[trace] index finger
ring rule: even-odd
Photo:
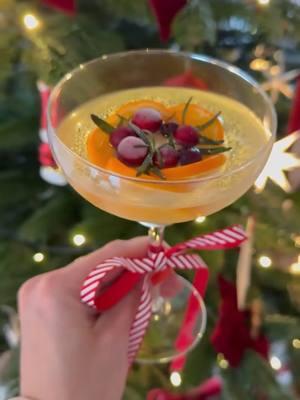
[[[145,235],[144,237],[138,237],[128,240],[119,240],[113,241],[101,248],[85,256],[79,258],[67,266],[61,269],[61,273],[65,275],[68,287],[75,291],[77,297],[78,295],[84,280],[89,273],[100,264],[107,259],[117,256],[122,257],[133,257],[140,258],[147,255],[148,245],[148,239]],[[118,270],[115,274],[109,276],[113,278],[118,272]]]

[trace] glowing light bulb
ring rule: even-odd
[[[78,234],[74,235],[72,240],[73,240],[74,245],[79,246],[83,245],[86,241],[86,237],[82,234]]]
[[[38,263],[42,262],[45,258],[44,254],[40,252],[38,252],[33,255],[33,260]]]
[[[258,262],[260,266],[264,268],[268,268],[271,267],[272,263],[272,262],[271,258],[265,255],[263,255],[259,257]]]
[[[257,0],[257,3],[260,5],[265,6],[269,5],[270,1],[271,0]]]
[[[299,254],[298,258],[297,262],[296,262],[292,264],[291,265],[289,269],[291,273],[296,275],[300,275],[300,256]]]
[[[296,247],[300,247],[300,235],[295,237],[294,238],[294,243]]]
[[[295,339],[297,338],[293,339],[292,344],[294,348],[299,349],[300,349],[300,339]]]
[[[279,370],[281,369],[282,365],[282,364],[280,360],[277,356],[272,356],[270,359],[270,364],[273,369],[278,371]]]
[[[40,22],[36,16],[32,14],[29,13],[24,15],[23,20],[24,26],[29,30],[34,30],[38,28],[40,24]]]
[[[257,59],[252,60],[250,64],[250,68],[253,70],[258,71],[265,71],[269,68],[270,64],[270,62],[264,59],[260,58],[255,58]]]
[[[219,366],[223,369],[227,369],[229,365],[228,361],[225,359],[224,359],[219,362]]]
[[[176,371],[173,371],[170,376],[170,381],[173,386],[178,387],[181,385],[182,381],[182,379],[180,373]]]
[[[220,368],[223,369],[227,369],[229,366],[229,362],[224,358],[223,354],[219,353],[221,354],[218,354],[217,358],[217,362]]]
[[[196,218],[195,221],[195,222],[200,224],[204,222],[206,219],[206,217],[204,216],[200,216]]]

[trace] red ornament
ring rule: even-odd
[[[149,392],[147,396],[146,400],[209,400],[213,396],[220,395],[222,388],[222,383],[220,379],[216,377],[214,377],[207,380],[198,387],[191,390],[183,394],[173,394],[166,390],[162,389],[154,389]]]
[[[289,118],[288,125],[288,133],[291,133],[295,131],[300,129],[300,77],[299,77],[296,84],[295,92],[292,107]]]
[[[40,143],[39,148],[39,160],[41,165],[44,166],[49,166],[54,168],[58,167],[57,166],[53,158],[52,153],[50,147],[48,143]]]
[[[43,3],[54,8],[64,12],[71,15],[74,15],[76,10],[75,0],[42,0]]]
[[[39,160],[41,165],[39,170],[41,178],[47,182],[54,185],[63,186],[67,184],[64,176],[57,166],[55,161],[52,155],[50,147],[48,143],[47,130],[47,107],[51,89],[48,85],[41,81],[37,81],[37,85],[40,96],[41,104],[41,113],[39,134],[41,141],[38,152],[39,156]]]
[[[221,297],[222,298],[220,310],[219,319],[211,337],[211,342],[217,353],[222,353],[232,367],[237,367],[240,363],[247,349],[251,349],[255,351],[263,357],[268,359],[269,343],[267,337],[261,333],[259,334],[257,338],[252,338],[250,332],[250,319],[251,315],[250,310],[242,311],[238,310],[236,289],[235,285],[220,276],[219,279],[219,285]]]
[[[202,90],[208,90],[208,86],[206,82],[200,78],[196,77],[193,73],[191,69],[179,75],[174,76],[168,79],[164,82],[164,85],[169,86],[177,86],[194,88]]]
[[[178,12],[187,4],[187,0],[149,0],[150,7],[151,7],[159,25],[160,37],[162,41],[166,41],[170,38],[171,30],[171,26],[174,19]]]

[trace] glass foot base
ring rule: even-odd
[[[161,363],[168,362],[184,355],[195,347],[202,337],[206,327],[206,309],[202,298],[198,292],[189,281],[174,273],[165,281],[154,287],[154,298],[152,308],[152,317],[142,345],[136,361],[139,363]]]

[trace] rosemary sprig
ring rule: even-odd
[[[90,116],[92,120],[99,128],[105,132],[105,133],[110,134],[115,130],[115,128],[104,120],[94,114],[91,114]]]
[[[174,148],[175,148],[176,143],[175,142],[172,130],[169,128],[168,130],[168,126],[167,128],[166,126],[163,132],[163,136],[168,139],[168,144]]]
[[[153,165],[152,165],[150,169],[150,173],[151,172],[156,175],[160,178],[164,180],[165,179],[166,179],[161,170],[157,167]]]
[[[221,115],[221,111],[220,111],[217,113],[210,119],[206,122],[201,125],[196,126],[197,129],[201,131],[202,130],[206,129],[208,127],[213,123],[214,123],[217,118]]]
[[[167,138],[168,140],[168,144],[175,149],[176,147],[176,145],[173,134],[170,132]]]
[[[156,145],[154,135],[151,135],[151,134],[147,137],[149,138],[150,146],[150,151],[152,154],[153,156],[156,150]]]
[[[182,124],[185,124],[186,114],[189,106],[193,98],[194,97],[190,97],[187,101],[184,107],[182,114]]]
[[[213,155],[223,153],[231,150],[233,148],[229,147],[219,146],[221,147],[209,148],[199,148],[202,154],[205,155]]]
[[[200,135],[199,138],[199,144],[202,145],[220,145],[224,143],[224,140],[214,140],[202,135]]]
[[[116,115],[119,117],[118,127],[122,126],[127,123],[128,123],[128,119],[125,117],[119,114]]]
[[[160,149],[160,146],[156,151],[157,158],[160,169],[161,168],[163,167],[163,161]]]
[[[151,146],[151,143],[147,134],[141,129],[137,126],[131,122],[129,120],[128,124],[129,126],[148,146]]]
[[[170,131],[169,130],[167,134],[168,144],[175,149],[176,145],[176,144],[173,133]]]
[[[150,151],[148,154],[141,165],[137,168],[136,176],[140,176],[140,175],[149,173],[149,171],[151,168],[153,164],[152,163],[152,154]]]

